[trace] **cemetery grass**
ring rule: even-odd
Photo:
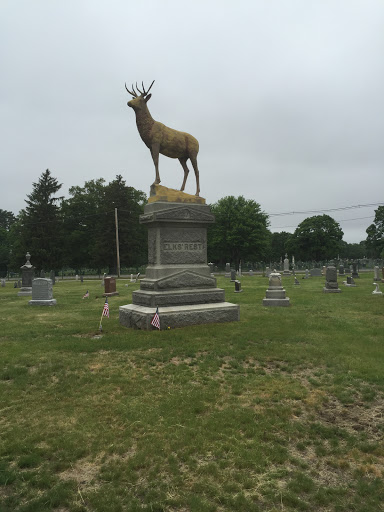
[[[120,296],[110,298],[110,318],[104,318],[102,338],[96,336],[104,301],[100,282],[59,282],[54,288],[57,307],[28,306],[29,297],[17,297],[17,291],[9,286],[0,289],[1,318],[0,419],[0,508],[1,512],[164,511],[373,511],[383,510],[384,496],[384,376],[383,297],[373,296],[372,274],[362,274],[355,289],[342,286],[342,294],[323,294],[324,278],[300,279],[301,286],[293,286],[293,277],[282,280],[292,305],[287,308],[264,308],[262,303],[268,280],[260,276],[242,278],[243,293],[235,293],[229,280],[218,277],[218,286],[226,289],[226,301],[240,303],[241,322],[145,332],[129,330],[119,325],[117,307],[131,302],[131,292],[139,286],[123,280],[116,282]],[[88,288],[90,299],[81,299]]]

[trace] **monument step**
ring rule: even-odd
[[[181,306],[163,307],[159,307],[159,313],[161,330],[199,324],[216,323],[239,321],[240,317],[240,309],[239,305],[224,302],[219,303]],[[119,322],[126,327],[144,330],[151,330],[156,329],[150,324],[157,308],[151,308],[134,304],[119,307]]]
[[[225,302],[225,293],[223,289],[216,288],[212,289],[200,288],[195,289],[182,289],[166,291],[138,290],[132,293],[132,300],[133,304],[149,307],[154,307],[161,306],[165,307],[198,304],[217,303],[221,303]]]

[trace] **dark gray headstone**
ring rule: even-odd
[[[231,272],[230,263],[226,263],[225,273],[225,277],[229,278],[230,276],[231,278]]]
[[[81,283],[83,283],[84,279],[83,275],[81,275],[80,278]]]
[[[339,275],[345,275],[344,265],[340,265],[339,268]]]
[[[241,282],[239,280],[235,280],[235,292],[238,293],[242,292],[243,290],[241,288]]]
[[[322,274],[322,270],[319,268],[314,268],[310,270],[310,275],[314,277],[319,276],[323,275]]]
[[[45,278],[45,271],[43,270],[41,270],[40,274],[40,278]]]
[[[326,277],[325,287],[323,288],[323,292],[326,293],[340,293],[341,291],[338,286],[337,277],[337,270],[335,266],[327,266],[326,269],[325,273]]]
[[[236,271],[233,269],[231,269],[231,273],[230,274],[231,278],[231,282],[235,282],[236,278]]]
[[[19,287],[17,285],[17,283],[15,280],[14,284],[14,288],[15,288]]]
[[[52,270],[50,272],[50,278],[52,282],[53,285],[55,285],[56,281],[55,276],[55,272],[56,271]]]

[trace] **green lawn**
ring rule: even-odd
[[[282,279],[292,305],[288,308],[266,308],[261,305],[269,280],[259,276],[241,278],[243,293],[237,295],[228,279],[218,277],[218,286],[226,289],[226,301],[240,303],[241,322],[145,332],[129,330],[119,325],[118,307],[131,302],[131,293],[139,286],[120,279],[116,285],[121,296],[110,298],[110,318],[104,318],[102,337],[96,337],[104,301],[100,282],[60,282],[54,288],[57,307],[33,307],[9,285],[0,289],[0,343],[1,357],[0,380],[0,512],[161,511],[350,511],[373,512],[384,510],[384,297],[372,295],[373,274],[362,275],[354,289],[341,285],[342,294],[323,294],[324,278],[300,279],[301,286],[293,286],[293,277]],[[81,299],[88,288],[91,298]]]

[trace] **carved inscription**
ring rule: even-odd
[[[203,251],[205,248],[205,244],[200,242],[165,242],[167,243],[163,243],[163,250],[166,251],[176,252],[183,251],[189,251],[187,252],[196,251]]]

